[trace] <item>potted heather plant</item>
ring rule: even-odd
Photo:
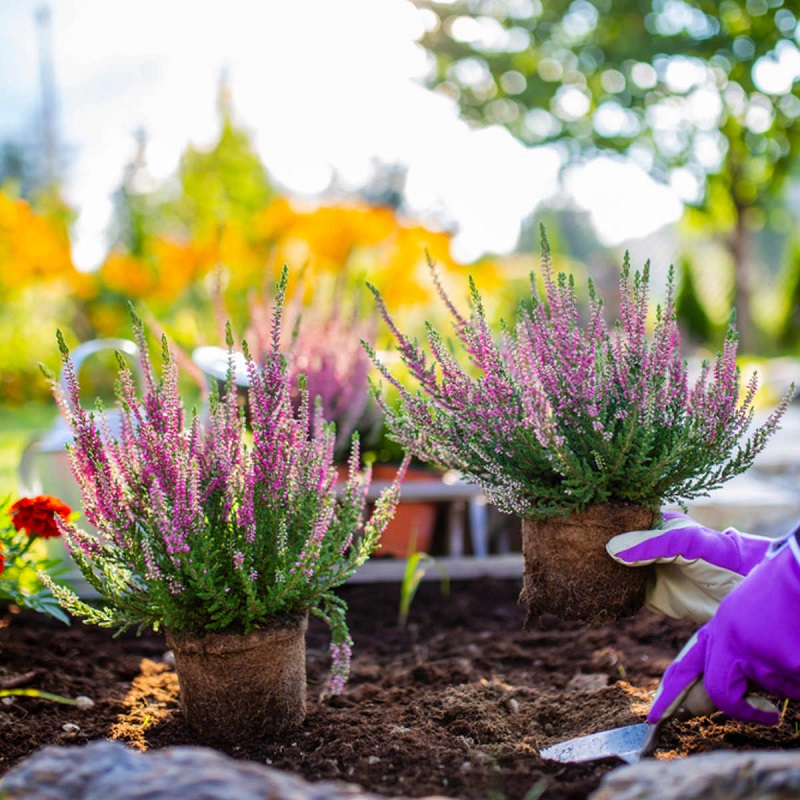
[[[140,400],[130,368],[121,358],[117,391],[121,422],[117,438],[79,403],[80,390],[67,347],[59,333],[66,392],[51,378],[56,399],[75,436],[69,452],[73,472],[81,488],[87,521],[97,529],[94,536],[62,522],[62,533],[80,570],[106,603],[100,609],[86,603],[71,590],[50,585],[63,608],[91,623],[123,630],[129,627],[164,629],[175,659],[181,690],[181,706],[190,727],[205,741],[229,743],[280,733],[301,722],[305,714],[305,633],[309,611],[326,621],[332,629],[332,692],[340,691],[348,675],[351,642],[346,623],[344,602],[332,592],[370,555],[394,510],[404,465],[366,522],[363,514],[370,471],[360,472],[358,439],[354,436],[347,482],[339,487],[333,460],[335,429],[320,420],[320,406],[310,413],[307,401],[293,410],[287,367],[280,351],[281,316],[288,274],[285,269],[276,295],[270,347],[259,365],[243,345],[248,377],[248,410],[252,433],[246,431],[233,376],[233,338],[228,332],[229,371],[222,392],[212,391],[206,423],[195,413],[187,421],[178,387],[178,370],[164,336],[161,375],[155,376],[142,324],[134,315],[134,329],[145,386]]]
[[[467,479],[482,485],[490,502],[521,518],[525,568],[521,601],[527,605],[528,619],[547,610],[566,618],[597,620],[622,616],[641,608],[648,572],[619,567],[606,554],[604,544],[615,533],[658,526],[660,505],[706,494],[749,467],[776,428],[792,397],[794,386],[766,421],[748,435],[757,383],[755,373],[740,396],[736,330],[729,326],[721,352],[690,385],[675,316],[673,274],[670,270],[665,303],[656,310],[652,332],[648,335],[648,266],[632,273],[627,256],[620,277],[620,319],[610,328],[603,317],[603,305],[590,282],[583,315],[572,277],[554,273],[545,231],[540,276],[531,275],[531,296],[520,305],[513,328],[504,325],[496,337],[487,323],[483,304],[474,283],[470,281],[471,315],[462,316],[443,289],[432,264],[433,279],[453,319],[455,337],[470,363],[464,367],[440,333],[429,325],[429,354],[395,326],[378,291],[373,288],[381,313],[396,338],[401,357],[419,391],[409,391],[368,346],[372,359],[401,396],[395,407],[382,400],[393,438],[419,457],[460,471]]]

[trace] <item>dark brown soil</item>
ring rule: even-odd
[[[546,618],[523,631],[524,610],[517,603],[518,581],[454,582],[449,598],[442,597],[435,583],[421,586],[405,631],[395,625],[399,588],[391,585],[345,587],[355,648],[351,679],[341,697],[323,696],[329,665],[327,631],[312,618],[308,639],[309,713],[301,728],[277,741],[259,741],[228,751],[234,757],[269,764],[312,780],[342,779],[386,795],[443,795],[461,798],[523,798],[536,785],[546,800],[586,797],[618,762],[612,759],[585,765],[564,765],[541,760],[539,749],[561,740],[643,720],[661,674],[695,627],[643,613],[622,622],[595,628]],[[96,705],[88,711],[26,697],[0,706],[0,773],[46,744],[79,744],[102,737],[121,739],[139,750],[194,743],[178,708],[177,678],[165,657],[165,641],[158,635],[113,639],[107,631],[75,625],[68,629],[39,616],[7,610],[0,615],[0,687],[12,685],[93,699]],[[712,749],[795,748],[800,746],[800,704],[789,704],[782,725],[770,729],[723,720],[721,715],[668,725],[657,757],[667,759]]]

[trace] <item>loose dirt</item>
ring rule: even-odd
[[[389,796],[437,794],[466,799],[521,800],[527,793],[550,800],[588,797],[606,772],[620,765],[614,758],[585,765],[565,765],[541,760],[538,750],[561,740],[643,720],[662,673],[696,626],[667,620],[643,611],[624,621],[594,628],[545,616],[523,631],[524,609],[517,604],[521,582],[482,580],[454,582],[446,598],[435,583],[421,585],[405,630],[397,622],[398,585],[349,586],[340,591],[350,606],[349,620],[355,644],[351,678],[342,695],[330,698],[325,691],[329,668],[327,631],[312,618],[308,636],[308,715],[302,726],[278,741],[258,741],[227,751],[231,756],[273,766],[315,780],[341,779]],[[0,774],[42,746],[79,744],[98,738],[115,738],[142,750],[197,743],[187,729],[178,706],[178,684],[162,635],[112,637],[110,632],[73,623],[72,628],[14,608],[0,610],[0,686],[34,688],[74,697],[85,694],[96,703],[89,711],[27,697],[0,704]],[[668,760],[711,749],[800,748],[800,704],[788,704],[781,726],[768,728],[728,721],[720,715],[667,725],[657,757]]]

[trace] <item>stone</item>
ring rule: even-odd
[[[336,782],[310,783],[298,777],[254,762],[238,761],[212,749],[194,746],[181,746],[143,753],[131,750],[120,742],[100,740],[78,747],[46,747],[22,762],[0,779],[0,799],[5,800],[163,800],[380,800],[380,796],[364,792],[358,785]],[[445,800],[430,797],[425,800]]]
[[[619,768],[605,775],[598,789],[590,795],[590,800],[794,800],[800,796],[800,752],[774,751],[754,751],[744,752],[718,751],[690,756],[681,760],[664,761],[653,759],[646,759],[636,764]]]
[[[576,673],[567,684],[564,691],[571,692],[579,692],[594,693],[602,690],[608,687],[609,683],[609,676],[604,673]]]

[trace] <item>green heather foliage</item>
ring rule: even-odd
[[[578,511],[592,504],[621,501],[656,509],[665,501],[680,501],[707,493],[748,468],[776,428],[792,397],[794,386],[765,423],[749,434],[757,382],[754,373],[740,401],[740,376],[736,363],[737,333],[730,325],[721,352],[712,363],[705,363],[694,385],[690,387],[674,311],[674,274],[670,271],[665,304],[658,308],[652,332],[648,335],[648,265],[642,272],[631,271],[627,256],[620,277],[620,318],[610,329],[604,320],[602,302],[589,282],[587,319],[581,320],[580,305],[571,276],[553,273],[548,242],[542,230],[541,294],[532,274],[530,296],[520,306],[513,329],[503,325],[497,337],[489,328],[480,296],[471,281],[470,317],[464,318],[444,292],[432,266],[435,282],[452,316],[455,336],[470,365],[460,364],[452,346],[430,325],[428,333],[429,354],[397,330],[378,291],[373,288],[384,318],[397,340],[401,357],[418,389],[408,390],[369,347],[374,362],[399,393],[400,401],[394,408],[382,400],[391,435],[418,458],[459,470],[467,479],[482,485],[489,500],[504,511],[538,519]]]
[[[80,408],[80,389],[67,348],[60,339],[66,394],[53,379],[55,397],[75,437],[69,452],[73,473],[80,484],[87,521],[99,531],[96,537],[68,523],[59,526],[80,571],[106,602],[99,609],[82,602],[72,591],[47,583],[64,608],[89,622],[108,627],[148,626],[199,635],[217,630],[245,634],[273,620],[312,612],[332,626],[333,691],[340,691],[347,676],[351,643],[345,619],[346,604],[331,591],[369,557],[393,513],[406,464],[402,466],[393,485],[381,495],[369,520],[363,521],[370,471],[359,472],[359,442],[354,436],[346,484],[339,486],[333,459],[336,428],[322,419],[321,403],[311,410],[306,397],[294,411],[287,365],[280,352],[280,330],[287,278],[285,269],[274,308],[271,343],[259,366],[244,345],[249,380],[247,409],[253,437],[246,430],[233,377],[233,339],[228,332],[229,368],[224,391],[212,397],[206,420],[194,413],[187,425],[178,386],[178,369],[164,338],[160,378],[154,373],[141,322],[134,317],[134,331],[145,381],[143,398],[138,397],[133,374],[121,356],[117,394],[122,426],[114,435],[100,417]]]

